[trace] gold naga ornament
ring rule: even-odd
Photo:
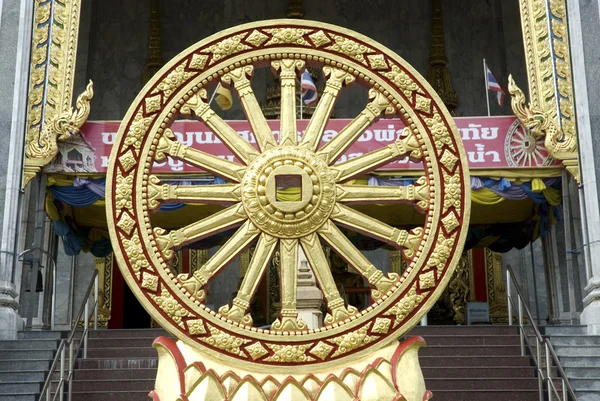
[[[160,357],[155,389],[151,394],[154,400],[395,400],[422,401],[432,394],[426,390],[416,354],[425,341],[417,337],[398,344],[397,339],[419,322],[444,290],[459,260],[467,233],[470,211],[470,185],[465,152],[451,116],[431,86],[403,59],[378,43],[353,31],[315,21],[273,20],[242,25],[222,31],[191,46],[168,63],[146,84],[123,119],[113,149],[107,177],[107,217],[115,256],[129,286],[154,319],[181,341],[159,338],[154,342]],[[279,248],[281,309],[279,318],[267,329],[254,327],[249,305],[272,255]],[[310,330],[298,316],[296,305],[299,248],[306,254],[328,308],[323,327]],[[321,243],[333,249],[370,284],[372,303],[362,311],[345,304],[329,269]],[[212,310],[205,305],[207,284],[244,250],[255,243],[255,251],[233,303]],[[180,116],[197,118],[208,126],[236,157],[233,162],[182,144],[169,127]],[[174,276],[167,264],[177,249],[233,228],[235,232],[203,266],[191,275]],[[336,162],[374,121],[384,115],[400,118],[407,128],[392,144],[343,162]],[[321,68],[327,84],[305,131],[299,136],[296,123],[296,81],[306,66]],[[401,250],[408,266],[401,275],[379,271],[351,242],[339,227],[365,235]],[[248,143],[210,107],[206,94],[219,83],[236,91],[257,143]],[[151,214],[166,202],[223,204],[223,210],[171,232],[152,224]],[[388,163],[406,157],[423,165],[424,175],[408,186],[374,187],[347,183]],[[281,87],[281,118],[279,132],[270,130],[251,86],[254,71],[267,66],[278,76]],[[364,109],[331,140],[323,144],[322,137],[334,105],[344,88],[356,83],[368,88]],[[153,163],[176,158],[224,179],[227,184],[199,186],[165,184],[153,172]],[[409,203],[424,214],[424,226],[406,230],[394,227],[353,209],[356,204]],[[277,197],[278,179],[295,178],[301,193],[296,201],[280,201]]]

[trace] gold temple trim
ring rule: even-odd
[[[567,170],[579,183],[579,178],[576,121],[570,60],[566,6],[566,0],[544,2],[533,0],[520,0],[521,19],[529,86],[530,104],[526,105],[525,97],[521,89],[517,87],[513,80],[509,76],[509,91],[512,97],[512,110],[519,119],[536,137],[545,137],[545,146],[552,157],[562,161]]]
[[[89,101],[93,95],[91,82],[77,100],[77,109],[71,110],[79,28],[81,0],[46,1],[36,0],[34,8],[34,21],[31,52],[31,63],[29,80],[30,84],[27,109],[27,128],[25,144],[25,154],[23,188],[47,164],[55,157],[58,151],[56,141],[66,139],[75,134],[89,115]]]

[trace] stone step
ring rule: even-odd
[[[102,391],[106,392],[111,391],[144,391],[147,393],[154,389],[155,378],[150,379],[120,380],[119,379],[103,380],[77,380],[73,381],[73,392],[89,392]]]
[[[563,367],[568,378],[573,378],[600,378],[600,366],[594,367]],[[561,362],[562,364],[562,359]]]
[[[54,339],[59,340],[62,338],[66,338],[68,333],[61,331],[22,331],[18,333],[18,339]]]
[[[158,361],[157,356],[153,358],[90,358],[77,360],[78,369],[139,369],[152,368],[156,369],[158,365]]]
[[[439,390],[434,392],[435,401],[489,401],[493,400],[512,401],[539,401],[538,390],[524,389],[518,390]],[[72,401],[148,401],[148,392],[144,391],[96,391],[94,392],[73,392],[72,397]],[[597,401],[597,398],[581,398],[578,394],[578,401]],[[16,399],[9,398],[5,401],[28,401],[30,399]],[[0,401],[4,401],[1,397]]]
[[[46,370],[36,370],[16,371],[10,370],[8,371],[0,371],[0,383],[12,382],[31,381],[43,382],[46,377]]]
[[[7,360],[53,360],[55,352],[54,350],[34,349],[25,349],[3,350],[0,349],[0,361]]]
[[[72,392],[72,401],[108,401],[106,400],[115,401],[149,401],[148,391],[123,391],[113,390],[111,391]]]
[[[18,371],[45,370],[49,369],[51,364],[51,360],[47,359],[29,360],[24,360],[20,359],[16,360],[8,359],[0,359],[0,371]]]
[[[600,347],[600,336],[574,335],[569,336],[554,336],[550,337],[550,342],[555,348],[559,346],[595,346]]]
[[[489,367],[504,366],[509,366],[530,367],[531,365],[530,357],[514,356],[420,356],[419,359],[421,367],[437,367],[441,366],[464,367],[476,367],[485,366]]]
[[[498,390],[440,390],[433,392],[433,396],[432,400],[439,401],[490,401],[494,400],[509,401],[539,401],[539,397],[537,388],[535,389],[524,389],[512,390],[508,389]]]
[[[96,380],[127,379],[155,379],[157,371],[157,368],[143,368],[141,369],[79,369],[75,371],[75,380]]]
[[[56,339],[29,339],[25,340],[21,339],[22,340],[6,340],[0,341],[0,350],[19,350],[30,349],[49,350],[47,349],[55,350],[57,349],[60,341]]]
[[[577,401],[600,401],[600,391],[576,391]]]
[[[419,351],[419,356],[485,356],[515,356],[520,355],[520,347],[518,346],[495,345],[483,346],[448,346],[443,345],[439,346],[427,346]]]
[[[35,393],[40,391],[43,384],[39,382],[23,381],[25,382],[20,382],[0,383],[0,394],[6,394],[10,393],[19,394],[24,394]]]
[[[93,330],[89,331],[89,338],[128,338],[132,337],[155,338],[161,336],[172,337],[166,330],[162,329],[136,329],[132,330],[122,329],[109,330],[103,329],[105,330]]]
[[[543,333],[548,336],[552,336],[559,335],[557,336],[572,335],[583,335],[587,334],[587,326],[544,326],[543,329]]]
[[[87,354],[88,358],[116,358],[120,357],[137,358],[146,358],[157,357],[157,352],[154,348],[150,347],[122,348],[110,348],[88,348],[88,352]]]
[[[598,357],[598,361],[600,362],[600,347],[596,346],[554,346],[556,353],[559,357],[567,356],[567,357],[571,356],[594,357]],[[599,364],[594,366],[600,366]]]
[[[530,366],[524,367],[509,366],[505,367],[484,367],[480,366],[476,367],[465,367],[448,366],[444,367],[423,367],[422,370],[423,374],[426,379],[433,378],[496,378],[519,377],[534,377],[534,371]]]
[[[454,335],[430,335],[426,334],[422,336],[425,340],[428,346],[437,345],[449,346],[456,345],[471,345],[475,346],[492,345],[519,345],[520,343],[519,337],[515,335],[488,335],[484,336],[462,335],[452,336]]]
[[[535,378],[518,378],[513,377],[509,378],[445,378],[425,379],[426,388],[432,392],[444,390],[529,390],[538,388],[538,380]]]
[[[416,326],[406,335],[411,336],[420,335],[418,336],[435,335],[447,335],[451,336],[468,335],[478,336],[493,335],[518,335],[517,326],[497,325],[479,325],[475,326]]]
[[[561,365],[565,368],[578,367],[582,368],[593,367],[600,367],[600,358],[596,357],[591,357],[569,356],[561,356],[560,359]]]
[[[37,394],[35,393],[23,394],[14,394],[9,393],[5,394],[0,394],[0,401],[37,401]]]
[[[600,392],[600,377],[588,378],[580,378],[574,377],[569,379],[572,387],[577,391],[596,390]]]
[[[432,391],[457,390],[532,390],[537,389],[538,383],[536,378],[472,379],[442,378],[438,379],[426,379],[426,388]],[[75,380],[73,383],[73,391],[79,393],[96,392],[100,391],[104,392],[121,391],[144,391],[147,393],[153,389],[155,379],[121,380]]]
[[[125,337],[123,338],[114,338],[109,339],[105,338],[90,338],[88,341],[88,348],[137,348],[142,347],[151,348],[152,344],[156,337]]]

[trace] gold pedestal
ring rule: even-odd
[[[219,360],[217,354],[212,357],[200,352],[180,341],[176,342],[166,337],[159,337],[153,342],[159,356],[159,365],[154,389],[149,396],[155,401],[305,401],[350,401],[354,400],[369,401],[421,401],[428,400],[432,394],[426,390],[424,380],[418,360],[418,350],[426,344],[422,337],[413,337],[400,343],[395,343],[379,350],[368,356],[353,361],[352,366],[327,368],[302,368],[292,365],[284,365],[261,372],[250,366],[248,370],[238,368]]]

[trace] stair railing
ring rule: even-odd
[[[87,348],[89,328],[90,306],[92,291],[93,289],[94,299],[92,306],[92,310],[94,317],[94,330],[97,330],[98,314],[98,271],[94,269],[94,272],[83,299],[76,318],[71,322],[71,331],[66,339],[62,339],[41,391],[40,399],[45,398],[46,401],[64,400],[65,388],[66,383],[68,386],[68,401],[72,400],[72,383],[75,365],[82,347],[83,347],[83,358],[87,359]],[[52,395],[52,387],[51,385],[57,365],[59,365],[59,380]],[[84,321],[84,325],[82,334],[80,338],[75,338],[79,322],[83,316]],[[68,349],[68,361],[66,358],[67,347]],[[78,340],[76,347],[74,343]]]
[[[517,320],[519,328],[520,344],[521,355],[526,356],[526,346],[534,361],[538,376],[539,400],[544,401],[544,387],[546,388],[547,400],[551,401],[555,400],[560,401],[577,400],[573,389],[555,351],[550,342],[547,338],[542,337],[536,324],[526,303],[524,302],[522,292],[518,284],[511,266],[507,264],[506,269],[506,273],[508,320],[509,325],[513,325],[513,310],[516,309],[518,314]],[[563,383],[559,392],[552,378],[552,366],[556,367]],[[533,331],[533,340],[531,340],[529,334],[525,331],[527,323],[530,329]],[[516,292],[514,297],[512,291],[513,286]],[[527,322],[523,321],[526,314]],[[531,343],[535,340],[534,344]]]

